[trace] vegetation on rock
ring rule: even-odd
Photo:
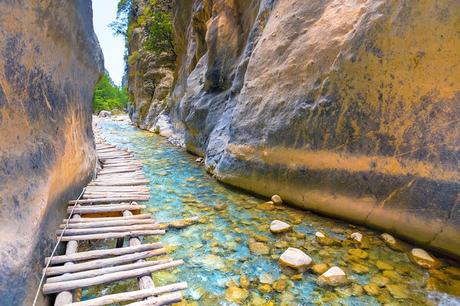
[[[93,112],[98,113],[102,110],[114,110],[116,109],[121,110],[126,108],[128,101],[127,87],[120,88],[114,84],[110,77],[107,71],[96,86],[93,97]]]

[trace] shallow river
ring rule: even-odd
[[[195,162],[196,158],[169,144],[164,138],[134,128],[125,122],[101,121],[100,126],[108,142],[130,149],[144,164],[144,171],[150,181],[151,199],[147,204],[150,211],[160,223],[198,216],[201,222],[183,229],[170,230],[160,239],[168,249],[170,258],[184,259],[185,265],[174,270],[154,273],[154,281],[158,285],[187,280],[189,288],[185,293],[188,305],[376,305],[389,303],[395,305],[460,305],[459,300],[446,294],[427,290],[426,285],[430,273],[414,264],[408,258],[406,254],[392,251],[379,238],[379,233],[371,230],[284,206],[278,207],[262,205],[266,200],[220,184],[206,173],[202,165]],[[293,271],[280,267],[277,259],[288,246],[298,247],[310,255],[315,263],[326,263],[343,268],[352,283],[344,287],[333,289],[323,288],[316,284],[317,275],[310,271],[299,275]],[[343,240],[355,231],[361,232],[368,242],[368,258],[358,260],[348,254],[348,250],[357,246],[321,246],[315,240],[314,233],[320,230],[332,238]],[[138,290],[135,281],[117,283],[102,292],[101,287],[92,287],[82,292],[82,299],[128,290]],[[457,292],[460,282],[457,277],[438,270],[431,273],[438,278],[433,280]],[[269,225],[275,218],[293,225],[293,232],[276,235],[270,233]],[[366,294],[362,287],[372,281],[380,285],[373,296]],[[249,243],[262,242],[257,245],[265,255],[255,254],[250,251]],[[247,287],[238,291],[240,296],[231,297],[226,288]],[[384,284],[395,284],[390,292]],[[144,239],[154,242],[158,237]],[[240,283],[241,277],[249,282]]]

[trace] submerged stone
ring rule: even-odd
[[[358,242],[361,242],[363,237],[363,235],[362,234],[358,232],[355,232],[351,234],[350,237],[354,240]]]
[[[271,201],[267,201],[269,202],[265,202],[258,205],[257,206],[258,209],[272,211],[270,210],[275,210],[276,207],[275,206],[273,202]]]
[[[399,299],[406,299],[410,298],[411,295],[409,290],[403,285],[399,284],[387,284],[386,287],[387,289],[394,298]]]
[[[370,283],[366,285],[363,288],[367,295],[375,296],[379,294],[379,286],[374,283]]]
[[[394,268],[394,267],[386,262],[379,260],[377,260],[376,263],[377,268],[380,270],[393,270]]]
[[[259,242],[249,242],[249,248],[251,252],[257,255],[267,255],[270,253],[270,249],[269,248],[265,243]]]
[[[329,265],[325,263],[319,263],[321,264],[316,264],[312,266],[312,270],[315,274],[320,275],[327,271],[329,269]]]
[[[240,278],[240,286],[243,288],[248,288],[250,284],[250,282],[249,278],[245,275],[241,275]]]
[[[404,249],[401,243],[398,241],[391,235],[387,233],[384,233],[380,235],[380,237],[387,246],[392,249],[396,251],[403,252],[404,250]]]
[[[268,284],[262,284],[258,286],[258,290],[264,293],[269,293],[273,290],[271,286]]]
[[[332,246],[334,245],[339,246],[340,244],[340,242],[327,236],[321,232],[316,232],[315,235],[316,241],[320,244],[326,246]]]
[[[307,269],[312,263],[312,259],[306,254],[300,250],[296,248],[289,247],[280,257],[279,261],[281,265],[287,266],[294,269],[298,270],[299,272],[303,272],[307,270]]]
[[[351,256],[360,259],[367,259],[368,257],[368,253],[366,251],[359,249],[349,249],[348,252]]]
[[[291,226],[288,224],[282,221],[278,220],[275,220],[271,222],[270,227],[270,231],[273,233],[283,233],[291,230]]]
[[[353,263],[352,266],[352,271],[358,274],[364,274],[369,272],[369,268],[366,266],[362,264],[358,263]]]
[[[225,290],[225,299],[231,302],[240,303],[244,302],[247,298],[249,294],[248,290],[244,289],[235,286],[231,286]]]

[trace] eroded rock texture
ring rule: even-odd
[[[93,87],[103,70],[102,54],[93,30],[91,2],[87,0],[73,1],[30,0],[19,1],[0,1],[0,221],[0,305],[31,305],[41,272],[44,257],[49,255],[55,242],[55,230],[65,214],[66,201],[79,195],[81,189],[92,175],[95,165],[95,156],[91,123],[91,104]],[[45,304],[41,296],[38,305]]]
[[[177,133],[184,135],[187,150],[206,157],[206,166],[219,180],[264,195],[278,194],[292,204],[326,214],[382,229],[454,256],[460,256],[459,169],[460,124],[458,120],[460,110],[460,2],[453,0],[427,1],[315,0],[196,0],[192,1],[176,1],[173,5],[177,60],[174,83],[166,109]]]
[[[157,120],[158,116],[166,110],[169,91],[173,84],[175,63],[175,55],[170,52],[154,52],[146,47],[146,42],[150,25],[148,21],[148,11],[159,10],[169,12],[172,10],[171,0],[163,0],[157,1],[152,6],[150,0],[133,0],[132,3],[130,28],[129,33],[128,82],[128,86],[130,101],[129,106],[129,114],[132,122],[142,129],[152,129]]]

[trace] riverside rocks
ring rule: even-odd
[[[312,264],[312,259],[306,254],[300,250],[299,249],[290,247],[280,256],[279,260],[280,264],[295,269],[300,272],[302,272],[306,271],[308,267]]]
[[[335,287],[338,286],[342,286],[348,284],[349,282],[345,273],[342,269],[336,266],[330,268],[325,272],[317,279],[317,283],[321,286],[331,286]]]
[[[283,233],[291,230],[291,226],[288,224],[282,221],[278,220],[274,220],[270,225],[270,230],[271,232],[276,234],[281,233]]]

